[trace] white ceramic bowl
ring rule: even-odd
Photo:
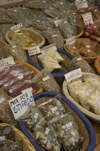
[[[76,102],[70,95],[67,88],[67,84],[68,84],[66,80],[64,80],[62,87],[64,95],[73,103],[87,116],[92,120],[96,122],[100,123],[100,115],[98,115],[90,111],[89,111]],[[82,75],[85,76],[97,76],[97,75],[89,73],[83,72],[82,71]]]

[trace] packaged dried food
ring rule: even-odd
[[[59,116],[59,115],[63,115],[65,113],[65,109],[61,101],[61,97],[62,96],[58,95],[53,98],[49,100],[44,103],[43,103],[38,106],[41,111],[45,117],[48,121],[52,120],[53,118]]]
[[[48,31],[50,30],[43,31],[43,33],[44,37],[48,40],[49,44],[56,43],[57,47],[62,49],[63,47],[63,38],[59,30],[58,29],[54,29],[52,30]]]
[[[87,101],[90,106],[95,113],[99,115],[100,115],[100,90],[99,85],[91,95],[89,99]]]
[[[61,93],[61,89],[58,84],[55,80],[51,73],[46,69],[44,69],[36,75],[33,79],[34,84],[38,87],[42,87],[44,90],[45,91],[53,91],[59,93]]]
[[[0,120],[4,122],[5,123],[11,124],[12,125],[16,127],[18,127],[18,122],[15,120],[10,107],[8,102],[9,100],[9,98],[6,92],[2,89],[0,89]]]
[[[79,103],[79,102],[75,94],[76,90],[78,90],[82,84],[82,80],[80,79],[78,80],[77,80],[68,84],[68,90],[71,96],[75,101]]]
[[[55,69],[60,69],[61,67],[58,62],[58,61],[53,58],[52,57],[47,54],[49,53],[43,53],[42,55],[38,55],[38,58],[42,64],[45,69],[47,67],[49,72],[51,72]]]
[[[49,44],[51,45],[45,46],[45,47],[41,49],[42,54],[47,53],[45,54],[53,58],[54,59],[55,59],[59,62],[64,61],[64,60],[61,56],[57,51],[57,49],[56,44]]]
[[[31,87],[32,88],[32,92],[33,94],[37,92],[37,90],[32,80],[25,80],[21,83],[22,82],[17,83],[17,85],[11,87],[9,91],[9,92],[12,97],[16,97],[16,96],[21,94],[22,90],[26,89]]]
[[[70,64],[73,64],[75,67],[80,68],[81,68],[82,72],[84,72],[95,73],[91,66],[90,66],[80,54],[75,54],[75,55],[71,61]],[[70,65],[69,64],[69,66],[70,66]]]
[[[0,147],[1,151],[22,151],[22,141],[20,138],[19,140],[15,142],[16,141],[12,141],[10,140],[6,139],[2,141],[0,141]],[[8,146],[8,144],[9,144],[9,145]]]
[[[46,122],[46,120],[44,118],[44,117],[41,112],[38,108],[39,107],[31,106],[33,107],[29,107],[27,111],[23,117],[22,116],[22,121],[32,133],[34,132],[34,128],[35,128],[39,121],[43,119],[43,125],[45,121]]]
[[[93,50],[92,52],[91,48],[87,48],[81,47],[80,49],[80,53],[83,57],[87,57],[91,58],[92,57],[96,57],[97,55]]]
[[[46,124],[43,125],[45,126],[38,128],[39,127],[35,127],[33,135],[32,135],[34,139],[40,146],[48,151],[52,151],[50,150],[55,151],[60,151],[61,150],[61,146],[57,139],[56,133],[54,129],[50,124],[49,126],[47,122]]]
[[[58,139],[61,143],[63,146],[64,150],[67,150],[65,151],[70,150],[68,151],[75,150],[80,150],[81,147],[83,142],[83,138],[79,132],[79,128],[74,118],[71,114],[67,113],[68,114],[62,115],[60,117],[52,119],[49,123],[53,126],[56,132]]]
[[[89,82],[92,88],[93,87],[95,88],[100,85],[100,78],[96,76],[85,76],[84,79],[85,82]]]
[[[28,63],[28,59],[25,51],[20,43],[21,42],[14,42],[16,43],[12,43],[12,44],[5,47],[4,52],[7,58],[10,54],[14,59],[16,61],[20,61]]]
[[[5,35],[10,28],[15,25],[14,23],[12,24],[0,24],[0,31],[1,31],[3,35]],[[6,36],[4,36],[4,37],[5,37]]]
[[[10,126],[0,126],[0,137],[3,136],[5,136],[5,139],[8,139],[14,141],[15,139],[15,133],[12,127]]]

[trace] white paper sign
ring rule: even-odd
[[[54,22],[56,27],[58,27],[58,24],[63,21],[61,20],[55,20]]]
[[[27,88],[27,92],[25,89],[25,92],[24,90],[22,94],[10,100],[9,103],[10,106],[12,111],[15,118],[15,119],[19,119],[20,118],[24,115],[28,108],[28,107],[32,105],[33,107],[33,103],[35,107],[35,105],[34,98],[32,94],[32,92],[29,87],[29,91]]]
[[[81,68],[77,69],[68,73],[64,75],[67,82],[71,82],[69,81],[82,77],[82,75]]]
[[[76,41],[76,36],[72,36],[72,37],[67,39],[66,41],[66,45],[71,45],[75,43]]]
[[[87,0],[76,0],[76,3],[77,9],[83,8],[87,8],[88,6]]]
[[[91,12],[87,13],[83,15],[82,15],[85,25],[93,24],[93,21]]]
[[[38,47],[33,47],[29,49],[28,48],[28,52],[30,56],[35,55],[41,53],[40,48]]]
[[[4,69],[4,67],[9,66],[15,64],[13,57],[8,57],[8,58],[0,60],[0,70]]]
[[[20,23],[16,25],[11,27],[11,31],[14,31],[22,27],[23,27],[22,23]]]

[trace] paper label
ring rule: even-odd
[[[16,120],[17,119],[18,119],[24,115],[28,108],[30,106],[34,104],[35,107],[34,97],[33,97],[31,89],[29,87],[29,91],[28,89],[23,91],[22,90],[22,94],[10,100],[9,103],[10,106],[13,114]]]
[[[46,128],[45,134],[48,135],[48,134],[50,130],[49,128]]]
[[[11,31],[14,31],[22,27],[23,27],[22,23],[20,23],[16,25],[11,27]]]
[[[8,57],[8,58],[0,60],[0,70],[5,69],[3,68],[14,64],[15,64],[13,57]]]
[[[1,103],[6,99],[3,97],[1,98],[0,99],[0,103]]]
[[[51,78],[48,76],[47,76],[45,77],[41,80],[46,81]]]
[[[40,48],[38,47],[33,47],[29,49],[28,48],[28,52],[30,56],[35,55],[41,53]]]
[[[53,107],[55,108],[51,108],[52,112],[53,112],[57,110],[57,106]]]
[[[0,136],[0,141],[1,141],[5,140],[5,136]]]
[[[72,123],[70,121],[67,125],[66,123],[66,128],[70,128],[72,125]]]
[[[72,36],[72,37],[67,39],[66,41],[66,45],[70,45],[75,43],[76,41],[76,36]]]
[[[93,24],[93,21],[91,12],[87,13],[82,15],[85,25]]]
[[[59,23],[63,21],[61,20],[55,20],[54,22],[56,27],[58,27]]]
[[[82,75],[81,68],[77,69],[68,73],[64,75],[67,82],[71,82],[69,81],[82,77]]]
[[[87,0],[76,0],[76,3],[77,9],[83,8],[87,8],[88,6]]]

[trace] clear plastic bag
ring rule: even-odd
[[[18,127],[18,122],[15,120],[10,107],[8,102],[9,100],[9,98],[6,92],[2,89],[0,89],[0,120],[4,122],[5,123],[11,124],[12,125],[16,127]]]
[[[53,98],[44,103],[43,103],[38,106],[41,111],[47,120],[49,121],[53,118],[64,114],[65,113],[65,109],[61,101],[61,97],[62,96],[58,95]]]
[[[40,146],[48,151],[52,151],[50,150],[55,151],[60,151],[61,150],[61,146],[57,139],[56,133],[54,129],[50,124],[49,126],[47,122],[47,124],[45,123],[43,127],[35,127],[33,135],[32,135],[34,139]]]
[[[43,91],[53,91],[59,93],[61,93],[61,90],[58,84],[55,80],[51,73],[46,69],[43,69],[41,72],[36,75],[33,79],[34,85],[35,83],[37,87],[41,87],[45,90]]]
[[[15,61],[20,61],[28,63],[28,59],[26,54],[25,51],[20,43],[21,42],[15,42],[10,45],[5,47],[4,52],[7,58],[10,54],[12,57],[13,57]]]
[[[68,114],[62,115],[60,117],[52,119],[49,123],[53,126],[56,132],[58,139],[61,143],[61,146],[62,144],[65,151],[70,150],[70,151],[73,150],[80,150],[81,147],[83,142],[83,138],[79,132],[79,128],[73,116],[69,113],[66,113]]]
[[[34,128],[35,128],[39,121],[43,119],[44,122],[43,123],[47,121],[44,119],[44,117],[38,107],[32,106],[33,107],[29,107],[27,111],[23,117],[22,116],[22,121],[32,133],[34,132]]]

